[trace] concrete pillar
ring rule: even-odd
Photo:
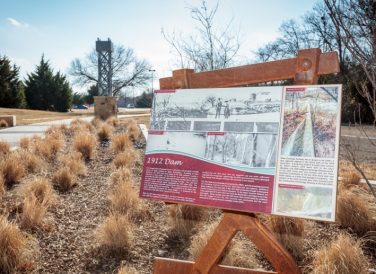
[[[94,96],[94,102],[95,106],[94,107],[95,117],[100,119],[105,120],[112,116],[117,116],[117,97],[113,96]]]

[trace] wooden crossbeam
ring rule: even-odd
[[[317,76],[322,75],[336,73],[340,71],[338,60],[338,56],[336,52],[321,53],[320,49],[308,49],[304,50],[300,50],[296,58],[287,59],[243,66],[196,73],[191,69],[184,69],[172,71],[174,76],[160,79],[160,89],[206,88],[243,86],[272,81],[294,79],[294,84],[313,83],[317,82]]]

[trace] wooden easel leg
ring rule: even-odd
[[[301,273],[293,258],[291,256],[277,240],[274,236],[271,231],[266,228],[253,214],[246,214],[225,212],[222,220],[214,232],[213,235],[200,255],[197,259],[192,269],[192,274],[209,274],[215,267],[218,263],[231,240],[238,231],[242,231],[260,250],[274,267],[278,274],[297,274]]]

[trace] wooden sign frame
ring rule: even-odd
[[[195,262],[177,260],[157,257],[154,263],[154,274],[161,274],[177,273],[182,274],[256,274],[266,273],[297,274],[301,273],[294,259],[278,241],[270,230],[260,222],[254,214],[240,212],[224,211],[224,216],[205,247]],[[319,75],[336,73],[340,71],[337,52],[322,53],[319,48],[299,50],[296,58],[275,61],[263,63],[196,73],[191,69],[183,69],[172,71],[172,77],[160,78],[160,89],[180,89],[203,88],[233,87],[250,85],[273,81],[293,79],[295,85],[302,85],[317,84]],[[247,236],[272,264],[276,272],[272,272],[225,266],[218,264],[231,240],[240,230]]]

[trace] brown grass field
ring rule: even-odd
[[[0,273],[152,273],[152,266],[155,256],[187,260],[196,258],[212,234],[222,215],[221,210],[183,205],[167,205],[162,202],[140,199],[138,195],[145,145],[145,139],[139,133],[136,123],[148,124],[149,117],[137,117],[132,122],[128,119],[90,122],[73,121],[70,126],[60,126],[51,128],[44,139],[36,137],[22,140],[22,148],[10,152],[5,144],[1,145],[0,160]],[[293,256],[303,273],[335,273],[348,274],[365,273],[376,265],[376,204],[365,184],[360,183],[358,174],[351,169],[348,162],[341,160],[339,174],[345,178],[339,183],[337,223],[317,222],[299,219],[256,214]],[[272,271],[272,267],[262,254],[242,233],[237,233],[221,260],[221,264]],[[367,172],[371,174],[375,167],[373,163],[367,162]]]

